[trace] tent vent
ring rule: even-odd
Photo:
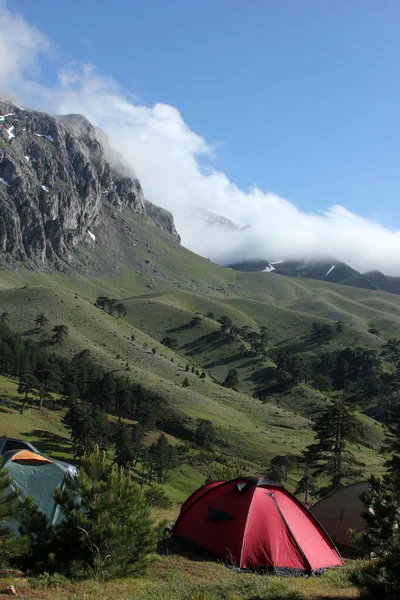
[[[242,495],[243,495],[254,485],[252,482],[248,481],[246,482],[241,482],[234,485],[233,490],[233,491],[237,491]]]
[[[213,507],[212,506],[208,506],[208,515],[206,520],[209,521],[215,522],[222,521],[226,521],[230,520],[235,519],[235,517],[224,511]]]

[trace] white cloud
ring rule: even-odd
[[[0,0],[0,92],[7,95],[12,95],[17,94],[22,85],[33,77],[38,76],[39,71],[38,64],[38,59],[40,54],[47,53],[50,48],[50,44],[46,36],[37,30],[37,28],[26,22],[22,17],[15,13],[10,12],[6,7],[4,2]]]
[[[400,232],[390,231],[377,223],[350,212],[339,204],[317,214],[303,212],[286,200],[272,193],[255,188],[243,190],[230,181],[225,174],[212,169],[212,156],[214,149],[199,135],[189,128],[176,108],[160,103],[153,106],[145,106],[123,91],[112,78],[100,75],[93,66],[73,63],[60,70],[57,85],[50,88],[23,79],[30,62],[25,55],[28,49],[34,60],[46,47],[45,37],[21,19],[0,8],[0,57],[15,52],[13,62],[13,78],[17,81],[21,99],[26,104],[54,113],[80,113],[106,132],[112,144],[124,157],[127,163],[140,179],[146,196],[151,201],[172,211],[184,245],[201,254],[222,263],[247,258],[261,258],[276,259],[300,257],[334,257],[350,264],[360,270],[380,269],[387,273],[400,275]],[[246,230],[234,231],[208,226],[198,216],[194,218],[189,209],[194,206],[202,206],[208,210],[225,216],[241,226],[250,225]],[[0,83],[10,77],[10,67],[0,59]],[[19,32],[19,42],[15,41],[13,32]],[[4,36],[4,26],[9,32]],[[203,166],[199,167],[199,157]]]

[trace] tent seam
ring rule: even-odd
[[[254,497],[257,489],[257,485],[255,484],[253,489],[253,493],[248,509],[243,532],[243,537],[241,546],[240,550],[239,567],[242,568],[242,557],[246,534],[247,524],[251,509]]]

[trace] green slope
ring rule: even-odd
[[[81,247],[78,252],[85,267],[78,272],[40,274],[22,267],[16,272],[3,268],[0,272],[0,309],[9,313],[11,327],[36,341],[50,336],[51,327],[61,323],[68,324],[70,332],[68,343],[56,350],[70,356],[87,348],[95,359],[108,369],[117,371],[162,393],[174,407],[192,418],[209,418],[214,422],[217,432],[216,446],[235,460],[244,460],[259,470],[264,468],[271,456],[281,453],[297,454],[312,439],[311,420],[328,400],[327,396],[306,386],[298,386],[288,394],[273,396],[265,404],[252,397],[256,390],[253,373],[272,364],[268,359],[262,365],[245,355],[238,342],[221,344],[214,337],[219,328],[216,318],[227,314],[237,326],[247,325],[258,331],[262,325],[268,328],[271,346],[287,347],[299,353],[319,352],[322,348],[308,349],[307,342],[312,324],[316,322],[335,324],[342,320],[345,329],[330,342],[330,348],[341,349],[347,346],[379,349],[387,338],[396,336],[400,329],[400,300],[397,296],[306,279],[293,279],[270,273],[246,273],[220,267],[173,242],[155,225],[128,211],[122,212],[96,231],[96,249]],[[93,302],[101,295],[122,299],[128,310],[127,316],[119,319],[96,308]],[[231,368],[239,370],[239,392],[219,386]],[[380,471],[383,460],[369,447],[360,449],[372,469]],[[39,335],[34,329],[34,318],[43,311],[51,322],[49,328]],[[376,450],[382,438],[382,430],[370,420],[368,426],[372,441],[369,445]],[[168,334],[178,341],[177,351],[166,349],[160,342]],[[208,373],[205,380],[185,371],[186,363]],[[189,322],[196,316],[201,316],[201,323],[192,327]],[[188,390],[181,387],[186,375],[190,383]],[[372,327],[379,329],[379,336],[367,332]],[[38,427],[33,424],[25,429],[32,431]]]

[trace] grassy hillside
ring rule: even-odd
[[[281,578],[247,573],[237,573],[221,564],[201,557],[187,546],[174,542],[161,548],[161,554],[156,556],[146,575],[127,579],[105,582],[88,581],[84,582],[64,582],[51,577],[24,580],[0,579],[0,583],[3,589],[8,584],[14,584],[18,593],[24,598],[67,600],[71,598],[85,598],[89,600],[112,600],[116,598],[135,598],[135,600],[232,600],[348,600],[359,598],[358,592],[349,582],[349,574],[358,566],[348,564],[343,568],[326,572],[320,577],[312,577],[308,578],[294,577]]]
[[[270,273],[239,272],[220,267],[180,246],[152,223],[127,210],[112,217],[96,231],[96,248],[82,246],[78,251],[83,268],[48,274],[41,274],[21,267],[17,270],[1,269],[0,274],[0,310],[9,314],[10,326],[34,341],[49,340],[53,325],[64,323],[69,326],[69,338],[57,351],[69,356],[89,348],[94,359],[107,369],[120,373],[161,393],[173,407],[189,417],[193,426],[197,418],[211,419],[216,427],[215,447],[234,461],[244,463],[255,472],[264,472],[270,458],[276,454],[298,454],[312,440],[311,421],[332,396],[301,384],[287,392],[270,394],[264,403],[254,397],[257,391],[257,374],[275,365],[269,357],[262,361],[246,354],[239,340],[223,344],[217,335],[220,326],[216,319],[226,314],[237,327],[247,326],[258,332],[262,326],[268,327],[268,348],[286,348],[291,352],[312,357],[327,349],[340,350],[348,346],[379,350],[386,340],[400,332],[400,297],[307,279],[293,279]],[[41,429],[38,420],[49,433],[65,437],[57,411],[49,411],[45,418],[29,409],[24,426],[9,416],[15,412],[15,384],[5,382],[1,405],[7,412],[2,415],[2,429],[9,435],[19,434],[38,442],[35,432]],[[383,436],[382,427],[364,416],[366,443],[359,449],[370,471],[380,472],[384,460],[376,453]],[[181,498],[205,479],[203,473],[185,466],[186,472],[178,472],[170,485],[172,495]],[[326,345],[309,346],[309,335],[314,322],[334,325],[339,321],[343,322],[343,329]],[[94,306],[97,297],[103,295],[121,300],[127,308],[127,315],[121,318],[110,315]],[[231,368],[237,369],[239,377],[238,392],[220,385]],[[43,311],[51,323],[40,334],[34,327],[35,317]],[[167,349],[160,341],[167,336],[176,338],[176,350]],[[204,380],[191,371],[192,367],[208,374]],[[287,484],[293,488],[298,474],[294,472]],[[187,375],[190,387],[182,388],[182,382]],[[200,322],[193,326],[191,320],[200,316]],[[372,327],[379,333],[368,333]]]

